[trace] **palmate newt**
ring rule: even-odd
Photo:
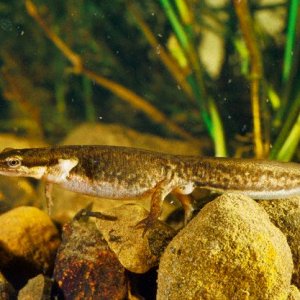
[[[51,187],[53,183],[58,185],[65,189],[84,194],[107,198],[123,200],[128,199],[141,198],[151,196],[151,206],[149,216],[138,224],[148,230],[154,220],[160,216],[162,204],[165,197],[170,193],[177,195],[184,209],[186,218],[190,217],[192,210],[192,204],[188,196],[196,187],[212,190],[220,193],[229,192],[235,192],[250,196],[255,199],[271,199],[282,198],[300,194],[300,164],[251,159],[235,159],[174,155],[133,148],[111,146],[90,145],[86,146],[60,146],[45,148],[15,149],[5,148],[0,154],[0,174],[8,176],[17,176],[32,177],[46,182],[46,198],[51,201]]]

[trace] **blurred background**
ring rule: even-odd
[[[300,0],[250,0],[210,0],[110,1],[76,0],[54,1],[28,0],[22,1],[12,0],[0,2],[0,148],[12,146],[35,146],[65,143],[103,143],[142,147],[178,153],[240,157],[252,157],[299,161],[300,116],[300,76],[299,72],[300,36]],[[169,147],[162,146],[170,140]]]

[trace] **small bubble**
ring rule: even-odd
[[[101,120],[104,118],[101,116],[97,117]]]
[[[228,84],[232,83],[232,79],[228,79]]]
[[[232,119],[232,116],[230,115],[228,115],[228,119]]]
[[[160,51],[161,48],[161,45],[158,45],[156,48],[156,52],[159,56],[160,54],[161,49]]]
[[[155,13],[153,12],[150,14],[153,16],[155,16]]]

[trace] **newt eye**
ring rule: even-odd
[[[8,158],[6,161],[8,166],[12,168],[15,168],[20,166],[21,164],[21,159],[17,157],[10,157],[12,158]]]

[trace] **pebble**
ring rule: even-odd
[[[127,280],[125,270],[120,263],[115,255],[110,249],[93,222],[85,220],[75,220],[63,226],[63,236],[62,243],[58,251],[55,263],[54,274],[55,279],[62,291],[66,300],[71,299],[125,299],[127,296]]]
[[[158,265],[159,258],[167,245],[171,239],[175,234],[174,230],[165,224],[157,220],[149,230],[148,230],[143,237],[143,228],[135,228],[136,224],[148,216],[148,211],[138,205],[129,204],[125,205],[122,205],[116,208],[112,208],[105,211],[105,214],[113,216],[117,218],[116,220],[112,221],[100,219],[95,220],[97,227],[107,242],[110,248],[114,251],[122,265],[128,270],[135,273],[145,273],[151,268]]]
[[[37,196],[37,194],[33,187],[26,178],[14,177],[9,177],[1,176],[0,185],[0,214],[8,211],[15,207],[22,206],[36,206],[41,207],[42,201],[43,199]]]
[[[39,274],[39,275],[29,280],[25,286],[19,291],[18,296],[18,300],[30,300],[34,299],[49,300],[51,299],[51,295],[52,285],[53,283],[51,279],[41,274]]]
[[[161,258],[158,274],[158,289],[157,300],[198,299],[286,299],[290,292],[290,284],[293,267],[293,263],[291,253],[285,237],[281,231],[271,223],[265,210],[250,198],[237,194],[224,194],[205,206],[201,211],[186,227],[181,230],[169,244]]]
[[[46,213],[36,208],[22,206],[5,213],[0,216],[0,268],[5,268],[7,278],[20,276],[26,282],[28,278],[34,276],[38,272],[49,272],[53,266],[55,254],[60,242],[58,230]]]

